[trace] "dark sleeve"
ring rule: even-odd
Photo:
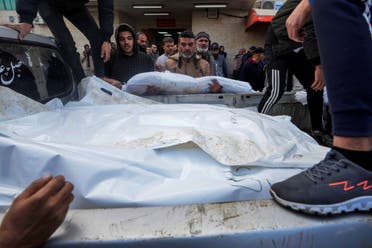
[[[265,64],[269,64],[271,61],[273,57],[273,45],[278,43],[277,39],[272,29],[271,24],[270,24],[265,35],[264,52],[264,62]]]
[[[154,65],[153,61],[149,55],[146,56],[145,54],[146,58],[146,71],[154,71]]]
[[[317,39],[314,27],[312,20],[311,21],[310,21],[304,26],[305,38],[303,45],[305,54],[308,60],[311,64],[315,66],[320,64],[320,56],[318,46]]]
[[[112,65],[113,61],[115,58],[115,56],[111,56],[111,59],[105,63],[104,64],[104,76],[110,78],[111,78],[112,72]]]
[[[260,86],[258,90],[261,91],[264,89],[265,83],[265,77],[266,79],[265,71],[263,69],[264,65],[262,62],[259,67],[258,73],[257,77],[258,77],[259,86]]]
[[[37,0],[17,0],[16,3],[16,10],[18,14],[20,17],[20,22],[23,23],[27,23],[32,24],[35,17],[36,17],[37,11]]]
[[[228,71],[226,61],[224,58],[223,65],[223,72],[225,77],[228,77]]]
[[[239,75],[239,79],[240,81],[244,81],[250,83],[251,83],[250,80],[252,75],[256,74],[256,72],[251,64],[252,63],[247,62],[243,67]]]
[[[277,12],[271,23],[271,26],[273,31],[275,35],[279,40],[284,39],[288,39],[288,35],[286,27],[286,20],[301,1],[302,0],[287,0],[283,5]]]
[[[98,0],[98,4],[99,22],[104,38],[105,41],[109,41],[113,33],[113,24],[114,14],[113,9],[114,7],[113,0]]]

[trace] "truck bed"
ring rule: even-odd
[[[372,247],[372,213],[351,214],[333,217],[325,217],[309,216],[294,212],[281,207],[272,200],[255,200],[230,203],[216,204],[205,204],[181,206],[86,210],[71,210],[64,223],[53,236],[45,247],[217,247],[307,247]]]

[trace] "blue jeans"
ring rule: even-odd
[[[314,22],[318,38],[318,42],[321,54],[321,59],[324,71],[330,107],[333,119],[333,131],[334,135],[347,137],[368,137],[372,136],[372,44],[371,17],[367,18],[372,6],[367,6],[367,1],[357,0],[315,0],[312,9]]]
[[[52,5],[47,1],[40,1],[38,4],[38,9],[41,16],[47,24],[60,46],[63,57],[71,67],[74,75],[79,83],[85,76],[85,74],[80,61],[80,57],[77,51],[74,40],[63,19],[63,17],[67,18],[74,26],[82,32],[89,41],[91,46],[93,63],[94,63],[95,73],[97,77],[104,77],[104,66],[103,61],[100,56],[102,43],[104,42],[101,31],[93,18],[85,6],[71,11],[65,12]]]

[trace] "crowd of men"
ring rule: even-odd
[[[294,73],[306,90],[313,130],[321,130],[321,120],[322,92],[325,82],[327,83],[330,105],[333,119],[333,130],[334,136],[332,149],[318,164],[282,182],[272,185],[270,193],[279,204],[308,213],[329,214],[370,210],[372,205],[372,88],[372,55],[371,1],[358,0],[354,1],[342,0],[315,0],[311,8],[309,0],[288,0],[275,16],[268,30],[265,43],[265,49],[252,47],[248,52],[240,51],[236,58],[233,74],[235,78],[248,80],[257,90],[262,90],[263,68],[265,59],[268,87],[258,109],[265,114],[283,93],[289,73]],[[118,87],[135,74],[155,70],[167,70],[196,77],[211,75],[228,76],[225,59],[226,55],[216,42],[211,43],[209,34],[202,32],[195,35],[189,31],[183,32],[178,38],[177,50],[173,39],[164,38],[163,43],[164,54],[158,57],[156,44],[147,50],[147,36],[143,33],[136,33],[130,25],[122,24],[115,30],[116,48],[109,42],[113,31],[113,0],[98,0],[99,28],[85,6],[86,0],[63,0],[47,1],[17,0],[17,9],[21,23],[7,26],[17,29],[21,40],[29,33],[32,27],[32,21],[38,11],[62,46],[63,55],[72,68],[75,76],[78,80],[82,79],[85,75],[71,35],[64,22],[63,17],[71,21],[88,39],[92,48],[86,47],[83,55],[84,61],[90,69],[93,63],[95,75]],[[48,176],[35,181],[16,198],[0,225],[0,247],[39,247],[56,229],[62,222],[73,199],[73,186],[61,176]],[[218,85],[210,92],[219,92]],[[358,66],[349,65],[358,60]],[[314,22],[310,16],[313,11]]]
[[[108,61],[105,65],[105,75],[104,80],[119,88],[129,80],[129,78],[139,73],[153,71],[169,71],[184,74],[195,77],[209,76],[214,75],[214,76],[229,77],[226,59],[227,54],[223,51],[224,47],[215,42],[211,43],[209,34],[205,32],[200,32],[196,35],[190,31],[184,31],[177,38],[179,43],[175,44],[175,40],[171,37],[163,37],[162,44],[163,53],[159,55],[159,49],[155,43],[149,43],[146,33],[141,32],[137,32],[127,24],[122,24],[115,30],[115,38],[117,46],[116,52],[110,55],[119,57],[123,60],[119,62]],[[119,76],[112,76],[112,71],[113,63],[117,65],[121,64],[123,68],[127,68],[129,62],[124,62],[129,60],[132,65],[127,71],[127,76],[117,77]],[[84,48],[82,62],[88,77],[94,69],[93,65],[87,57],[86,45]],[[121,42],[119,36],[124,32],[123,27],[128,27],[129,31],[133,35],[133,39],[125,43]],[[137,61],[133,64],[133,59],[139,56],[145,58],[144,54],[151,58],[152,66],[147,61]],[[129,53],[123,52],[125,47],[134,51]],[[263,55],[263,49],[257,50]],[[263,76],[263,66],[260,66],[261,71]],[[265,80],[261,80],[262,87]],[[90,70],[85,69],[90,67]],[[264,88],[260,87],[261,91]]]

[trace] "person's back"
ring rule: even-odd
[[[243,57],[246,52],[244,48],[243,48],[239,49],[238,55],[237,53],[235,56],[233,62],[233,71],[239,70],[240,66],[241,66],[242,60]]]
[[[244,81],[250,83],[250,84],[255,91],[262,91],[264,88],[265,75],[263,69],[263,65],[262,63],[264,50],[261,48],[257,48],[253,53],[251,57],[248,60],[243,66],[241,70],[238,78],[240,81]]]

